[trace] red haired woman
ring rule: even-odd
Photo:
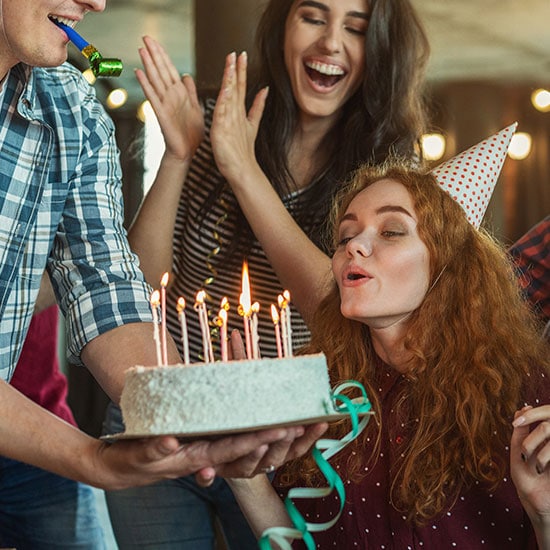
[[[314,536],[318,548],[526,548],[550,548],[550,445],[546,444],[550,415],[550,402],[549,353],[537,322],[524,302],[506,251],[485,232],[470,226],[462,209],[431,175],[412,170],[397,161],[382,167],[359,169],[350,185],[341,195],[336,204],[332,291],[320,306],[312,324],[312,340],[305,352],[323,351],[327,356],[334,382],[352,378],[363,383],[377,413],[357,442],[335,458],[335,466],[346,484],[346,503],[337,525]],[[264,476],[249,481],[231,480],[232,488],[257,535],[275,523],[290,525],[283,506]],[[296,503],[309,522],[327,521],[339,510],[337,498],[301,500]],[[277,485],[317,483],[314,465],[300,459],[278,472]]]

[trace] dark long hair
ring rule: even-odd
[[[328,152],[303,196],[290,211],[298,223],[317,244],[321,244],[321,220],[325,220],[333,197],[342,182],[363,162],[379,162],[391,152],[408,157],[419,155],[419,140],[426,127],[426,109],[422,89],[425,68],[429,54],[429,46],[422,26],[409,0],[372,0],[369,7],[370,15],[365,44],[366,64],[363,84],[345,105],[339,121],[323,139],[320,150]],[[268,85],[270,90],[256,142],[256,155],[259,163],[280,197],[286,196],[295,189],[288,165],[288,153],[297,122],[298,108],[294,98],[284,60],[284,36],[286,20],[294,0],[270,0],[261,16],[256,33],[256,51],[251,57],[249,104],[261,88]],[[250,247],[253,237],[247,222],[236,203],[237,234],[233,242],[233,248],[244,245],[245,249]],[[221,183],[212,200],[213,202],[221,193],[225,184]]]

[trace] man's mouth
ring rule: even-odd
[[[328,88],[333,86],[343,78],[347,74],[342,67],[336,65],[323,63],[318,61],[305,61],[305,70],[311,80],[318,86]]]
[[[59,22],[63,24],[72,28],[76,26],[77,22],[76,20],[68,19],[68,18],[55,15],[49,15],[48,18],[55,23],[55,22]]]

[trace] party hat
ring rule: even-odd
[[[441,185],[464,209],[471,224],[479,228],[503,165],[511,139],[517,127],[516,122],[497,133],[438,166],[431,171]]]

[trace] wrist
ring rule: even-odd
[[[269,480],[265,474],[260,474],[250,478],[225,478],[228,484],[232,490],[238,493],[252,493],[258,490],[263,487],[267,484],[271,485],[270,484]]]
[[[68,444],[67,449],[69,453],[68,459],[65,463],[62,475],[89,485],[102,488],[106,487],[107,481],[104,477],[104,470],[98,462],[99,449],[104,443],[99,440],[87,435],[83,432],[77,431],[76,434],[77,441],[75,441],[76,445],[70,451]]]
[[[258,190],[259,186],[265,185],[272,189],[271,184],[260,167],[255,160],[253,162],[240,165],[238,171],[234,174],[230,172],[222,173],[229,183],[235,193],[245,193],[252,190],[255,194]]]
[[[539,550],[550,550],[550,514],[540,513],[524,501],[521,502],[529,518],[535,532]]]
[[[180,155],[172,152],[168,149],[166,149],[163,154],[161,161],[164,164],[169,164],[172,166],[185,166],[189,164],[193,156],[193,152],[189,152],[188,154]]]

